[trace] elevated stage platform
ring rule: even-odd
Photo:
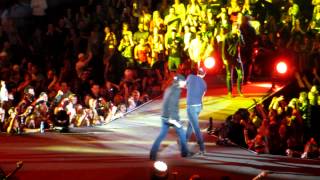
[[[89,128],[73,128],[70,133],[65,134],[53,132],[41,134],[27,134],[20,136],[11,136],[4,134],[0,134],[0,166],[6,173],[14,169],[16,161],[24,160],[24,166],[16,175],[17,179],[25,180],[46,179],[129,179],[136,180],[150,179],[152,171],[152,162],[148,159],[151,146],[159,131],[162,99],[156,99],[122,118],[114,121],[104,126]],[[204,101],[204,109],[201,114],[200,121],[204,136],[207,154],[202,157],[180,158],[176,134],[172,129],[163,143],[159,152],[159,159],[167,163],[169,167],[169,179],[186,179],[197,173],[201,178],[210,180],[219,179],[232,179],[236,180],[251,179],[263,171],[268,171],[269,173],[266,179],[295,179],[299,180],[306,179],[320,179],[320,161],[289,158],[280,156],[262,155],[257,155],[239,147],[229,147],[216,145],[214,137],[206,134],[205,130],[207,126],[209,117],[213,117],[216,123],[223,122],[227,116],[231,115],[239,108],[248,108],[255,104],[253,99],[260,100],[269,94],[271,83],[255,83],[243,86],[245,97],[237,97],[230,98],[226,97],[226,86],[211,83],[207,80],[210,85]],[[187,120],[184,97],[180,102],[181,109],[180,113],[182,120]],[[198,148],[193,138],[189,144],[190,150],[197,152]]]

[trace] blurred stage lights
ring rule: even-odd
[[[215,58],[213,57],[209,57],[205,59],[204,64],[206,68],[206,69],[210,69],[214,67],[216,63]]]
[[[166,163],[165,163],[161,161],[156,161],[154,164],[154,168],[158,170],[159,171],[163,172],[167,171],[167,167]]]
[[[153,165],[154,170],[152,178],[153,180],[166,179],[168,178],[168,168],[167,164],[162,161],[156,161]]]
[[[285,74],[286,73],[288,69],[287,64],[283,61],[281,61],[277,63],[276,68],[277,72],[280,74]]]

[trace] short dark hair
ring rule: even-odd
[[[202,76],[205,75],[206,75],[206,71],[202,68],[199,68],[197,74]]]
[[[31,89],[35,89],[31,86],[29,84],[26,88],[25,86],[24,92],[25,94],[29,93],[30,88]]]

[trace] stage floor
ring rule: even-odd
[[[6,173],[15,168],[15,162],[20,160],[24,161],[24,166],[15,176],[20,179],[112,179],[150,179],[152,163],[148,158],[151,145],[159,133],[160,121],[161,99],[156,99],[124,117],[106,125],[92,128],[74,128],[71,133],[65,134],[53,132],[49,132],[42,134],[27,134],[20,136],[11,136],[4,134],[0,134],[0,166]],[[256,155],[242,148],[221,146],[215,145],[215,138],[206,134],[205,130],[209,117],[213,117],[216,123],[221,122],[229,115],[234,113],[240,107],[251,107],[254,103],[253,99],[259,100],[266,96],[271,87],[271,83],[254,83],[244,87],[245,97],[226,98],[226,90],[224,86],[210,86],[204,101],[204,107],[200,122],[204,135],[207,154],[202,157],[180,158],[175,132],[171,130],[166,139],[162,144],[159,154],[159,160],[165,161],[169,167],[169,179],[188,179],[191,175],[198,174],[203,179],[220,179],[228,177],[235,180],[244,179],[251,179],[262,171],[269,171],[268,179],[320,179],[320,161],[298,159],[267,155]],[[180,113],[182,120],[186,120],[185,99],[182,97]],[[198,148],[193,139],[189,144],[190,150],[197,152]]]

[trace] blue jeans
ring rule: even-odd
[[[188,149],[187,145],[185,131],[184,133],[183,127],[178,128],[178,127],[175,126],[168,123],[165,118],[162,118],[162,127],[159,135],[153,144],[150,153],[150,159],[152,160],[156,160],[157,158],[157,153],[159,149],[159,147],[161,143],[166,136],[169,130],[170,126],[173,126],[175,129],[177,134],[178,134],[180,141],[180,146],[181,156],[183,157],[187,156],[189,152]]]
[[[204,151],[205,150],[203,137],[199,127],[198,118],[200,113],[202,109],[202,107],[201,105],[197,106],[192,106],[188,105],[187,108],[187,113],[189,121],[188,124],[186,136],[187,140],[189,140],[193,131],[194,131],[196,136],[197,142],[198,143],[200,147],[200,151]]]

